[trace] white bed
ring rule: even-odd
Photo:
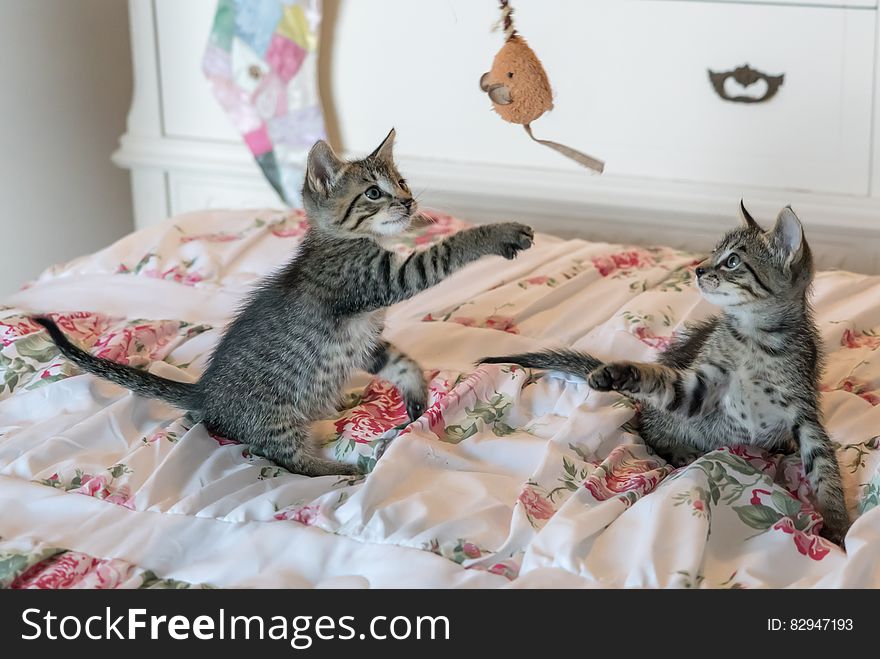
[[[0,314],[0,585],[23,587],[291,586],[410,587],[687,587],[880,586],[880,411],[880,359],[880,277],[825,271],[816,278],[815,303],[828,356],[822,407],[842,465],[852,514],[858,517],[842,549],[823,540],[798,458],[739,448],[716,451],[675,472],[626,430],[635,411],[616,395],[593,392],[582,382],[500,366],[473,367],[477,357],[554,345],[575,346],[605,358],[651,359],[683,322],[713,312],[689,283],[695,255],[665,248],[647,249],[538,236],[535,247],[511,262],[489,257],[389,312],[387,336],[420,361],[432,382],[432,407],[411,425],[393,388],[364,374],[351,384],[350,407],[316,427],[329,453],[372,469],[366,480],[312,479],[287,473],[235,443],[183,425],[181,411],[81,373],[63,360],[26,313],[51,313],[91,351],[175,378],[196,378],[221,330],[252,283],[293,254],[306,225],[297,211],[208,211],[180,216],[127,237],[103,251],[51,269],[6,302]],[[399,246],[403,250],[424,245],[463,226],[461,222],[437,213],[435,225]]]

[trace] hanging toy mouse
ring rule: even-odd
[[[480,80],[480,88],[488,94],[495,110],[505,121],[522,125],[531,139],[555,150],[584,166],[601,173],[604,169],[603,162],[560,143],[535,138],[531,129],[531,123],[553,108],[552,91],[545,70],[536,55],[514,28],[512,18],[513,10],[508,0],[500,0],[505,43],[494,58],[491,70],[483,74]]]

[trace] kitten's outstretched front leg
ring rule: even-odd
[[[634,399],[648,403],[656,407],[666,409],[676,398],[676,384],[679,380],[679,373],[672,369],[658,364],[620,361],[601,365],[591,372],[587,379],[590,387],[598,391],[618,391]]]
[[[369,372],[392,383],[400,392],[404,400],[410,420],[414,421],[422,415],[427,407],[428,395],[428,387],[421,368],[418,363],[395,346],[386,341],[380,341],[365,369]]]
[[[809,419],[805,419],[793,428],[793,436],[799,444],[805,473],[809,480],[817,499],[824,523],[821,535],[835,543],[841,544],[850,525],[850,520],[848,515],[840,470],[833,444],[815,414],[811,414]]]
[[[334,295],[332,303],[340,315],[373,311],[407,299],[437,284],[462,267],[484,256],[498,255],[511,260],[521,251],[531,247],[534,233],[529,226],[511,222],[473,227],[455,234],[426,250],[414,252],[402,261],[398,255],[377,246],[371,256],[345,264],[347,278],[357,286],[358,295],[344,296]]]
[[[656,408],[690,417],[696,416],[713,404],[718,394],[718,387],[711,373],[703,370],[686,370],[680,371],[657,363],[640,363],[620,361],[601,365],[591,372],[588,378],[588,385],[599,391],[618,391],[635,400],[644,402]]]

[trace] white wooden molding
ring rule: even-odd
[[[880,129],[880,91],[878,81],[880,74],[880,11],[877,11],[875,17],[874,72],[873,105],[873,119],[871,129],[871,140],[872,148],[870,186],[869,195],[880,199]]]
[[[111,157],[115,164],[130,169],[135,226],[140,228],[159,221],[172,213],[169,201],[167,178],[163,170],[138,172],[136,168],[126,165],[120,161],[119,155],[127,150],[125,144],[126,140],[142,139],[153,142],[161,141],[164,132],[163,127],[160,77],[155,19],[155,8],[152,0],[128,0],[133,74],[133,97],[127,120],[127,134],[121,138],[121,148]]]
[[[805,192],[755,188],[745,189],[724,186],[592,175],[578,171],[515,167],[467,162],[453,162],[402,155],[400,166],[421,196],[424,204],[450,211],[477,222],[513,218],[528,222],[542,231],[604,240],[661,243],[704,251],[737,221],[738,201],[743,197],[754,215],[770,224],[781,207],[790,203],[804,221],[822,267],[840,267],[873,272],[880,271],[880,199],[824,195]],[[159,139],[126,135],[113,161],[135,172],[194,176],[234,181],[252,189],[265,183],[253,159],[241,144],[163,138]]]

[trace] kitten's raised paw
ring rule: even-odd
[[[611,363],[600,366],[590,373],[588,380],[589,386],[598,391],[610,391],[635,392],[639,390],[640,374],[637,367],[627,363]]]
[[[531,227],[514,222],[490,225],[490,229],[493,237],[497,240],[497,253],[505,258],[509,260],[515,258],[518,252],[529,248],[533,245],[534,233]]]

